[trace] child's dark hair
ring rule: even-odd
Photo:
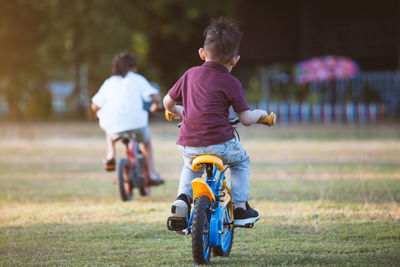
[[[240,42],[243,34],[234,23],[224,18],[220,18],[212,20],[210,25],[205,29],[204,34],[204,48],[211,59],[219,63],[224,64],[228,63],[234,56],[238,55],[239,51]]]
[[[137,62],[135,57],[130,53],[126,52],[122,52],[114,56],[113,60],[112,69],[112,75],[120,75],[125,76],[127,72],[131,69],[136,67],[137,66]]]

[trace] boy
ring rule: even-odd
[[[235,137],[229,121],[229,107],[231,106],[238,115],[240,122],[247,126],[257,122],[260,118],[268,115],[266,111],[260,110],[251,110],[247,103],[241,83],[229,73],[237,63],[240,57],[238,53],[242,34],[234,24],[227,20],[221,18],[213,21],[204,32],[204,47],[199,49],[200,58],[205,61],[204,65],[189,69],[168,92],[163,101],[166,109],[177,117],[183,117],[177,143],[184,160],[184,164],[181,174],[177,200],[173,204],[171,210],[172,216],[177,217],[189,218],[193,192],[192,193],[191,181],[197,177],[201,177],[202,173],[193,172],[191,168],[191,160],[199,154],[213,154],[221,158],[225,164],[229,165],[231,174],[232,196],[235,205],[234,212],[234,226],[241,226],[257,221],[259,217],[258,212],[250,207],[248,203],[249,195],[249,158],[240,142]],[[176,105],[177,101],[183,103],[183,108]]]
[[[161,100],[156,89],[142,76],[136,73],[137,69],[136,59],[132,54],[126,53],[121,53],[114,56],[112,71],[112,76],[106,80],[92,99],[92,110],[97,114],[101,128],[106,132],[107,148],[107,155],[105,161],[105,169],[112,172],[115,168],[115,140],[119,138],[121,133],[128,132],[134,135],[136,140],[139,144],[148,165],[150,180],[150,185],[157,185],[163,183],[163,179],[155,172],[152,149],[148,124],[148,112],[143,107],[143,102],[153,101],[150,111],[154,111],[159,108]]]

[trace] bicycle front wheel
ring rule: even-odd
[[[192,239],[192,254],[195,265],[204,264],[209,264],[210,260],[210,248],[209,241],[210,225],[209,221],[210,219],[210,215],[209,208],[211,203],[207,196],[201,196],[195,199],[192,224],[192,233],[191,231]]]

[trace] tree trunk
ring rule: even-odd
[[[21,90],[21,86],[19,82],[15,79],[11,78],[8,86],[6,86],[5,94],[7,105],[8,103],[9,114],[9,118],[13,120],[18,120],[22,119],[22,111],[20,106],[22,97]]]

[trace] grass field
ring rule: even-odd
[[[166,219],[169,215],[170,206],[175,198],[182,160],[175,144],[177,132],[176,124],[151,123],[157,170],[166,178],[166,184],[153,189],[151,197],[140,197],[137,192],[133,201],[124,203],[120,201],[117,189],[112,182],[114,174],[103,172],[101,161],[106,151],[103,133],[95,123],[42,123],[12,124],[0,123],[0,266],[169,266],[192,266],[191,238],[180,236],[166,229]],[[400,265],[400,126],[380,126],[369,127],[305,126],[268,128],[260,126],[239,129],[241,139],[251,159],[251,205],[259,211],[261,218],[253,229],[237,229],[230,258],[211,258],[212,263],[216,266],[320,265],[353,266],[377,265],[396,266]],[[118,154],[123,154],[120,144]]]

